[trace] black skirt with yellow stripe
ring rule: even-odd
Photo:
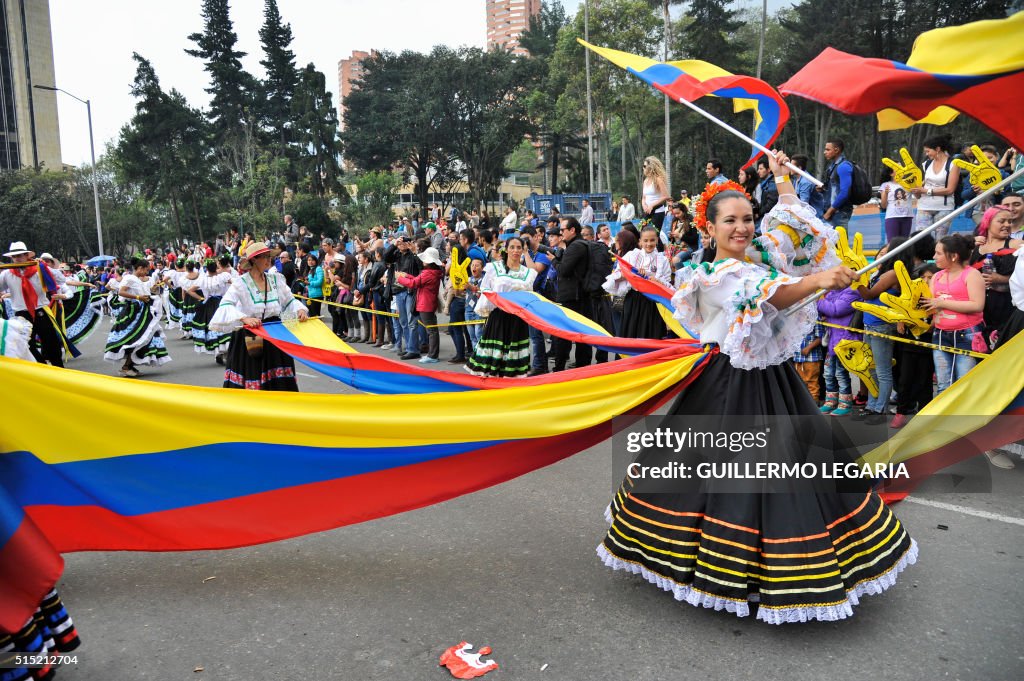
[[[851,616],[862,595],[878,594],[894,584],[899,573],[917,559],[917,545],[881,499],[865,487],[858,491],[821,490],[786,493],[665,492],[642,493],[627,478],[608,507],[610,528],[597,552],[607,566],[637,574],[688,603],[748,616],[757,602],[757,619],[776,624],[814,620],[833,621]],[[787,364],[756,370],[735,369],[725,355],[715,354],[698,379],[685,389],[669,412],[676,415],[707,416],[709,420],[770,414],[820,417],[817,408],[795,370]]]

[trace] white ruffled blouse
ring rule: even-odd
[[[688,263],[676,273],[678,288],[672,300],[676,310],[674,316],[699,335],[701,342],[718,344],[733,366],[742,369],[758,369],[783,363],[800,350],[802,341],[817,320],[816,305],[807,305],[787,316],[768,302],[780,287],[797,283],[803,276],[837,266],[840,262],[834,251],[836,236],[835,230],[817,218],[809,206],[785,195],[762,222],[762,234],[748,248],[746,262],[729,258],[710,263]]]
[[[299,310],[308,310],[305,306],[295,298],[286,283],[283,275],[270,271],[264,273],[267,285],[266,290],[257,286],[248,273],[233,281],[225,293],[209,325],[212,330],[222,333],[230,332],[242,326],[241,320],[246,317],[265,319],[276,317],[286,320],[297,318]]]
[[[663,253],[656,250],[650,254],[641,249],[635,248],[622,257],[631,265],[649,279],[659,281],[667,286],[671,286],[671,266],[667,258]],[[625,295],[631,288],[622,273],[617,261],[601,288],[612,295],[619,296]]]
[[[517,270],[510,270],[505,267],[504,263],[497,261],[486,264],[480,290],[487,292],[532,291],[537,271],[522,263]],[[495,307],[486,296],[481,295],[475,307],[475,312],[481,316],[487,316]]]

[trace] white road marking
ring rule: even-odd
[[[1019,518],[990,512],[959,505],[950,504],[938,501],[919,498],[912,496],[907,496],[904,501],[955,512],[980,518],[989,519],[1016,525],[1024,526],[1024,518]]]
[[[302,372],[297,372],[296,371],[297,375],[308,378],[315,378],[313,379],[323,378],[323,376],[315,375],[310,374]]]

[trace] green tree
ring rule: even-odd
[[[530,56],[545,62],[554,54],[558,39],[559,31],[569,22],[562,2],[543,0],[540,11],[530,17],[527,30],[520,35],[519,42],[520,46],[528,51]]]
[[[230,136],[242,134],[241,130],[251,115],[254,96],[258,86],[255,78],[244,70],[240,60],[247,54],[236,49],[237,37],[230,18],[228,0],[203,0],[202,16],[204,20],[204,33],[192,33],[187,37],[197,45],[197,49],[185,49],[187,54],[205,60],[204,68],[210,76],[210,86],[205,90],[212,96],[208,116],[213,128],[215,142],[219,142]]]
[[[261,84],[263,99],[260,107],[261,113],[261,124],[267,128],[278,146],[280,153],[283,153],[289,141],[288,136],[289,125],[292,119],[292,110],[291,101],[295,93],[299,78],[291,45],[293,38],[290,24],[283,23],[278,7],[277,0],[265,0],[264,15],[264,22],[259,32],[264,57],[260,62],[266,72],[266,77]]]
[[[357,226],[365,229],[377,225],[390,223],[394,215],[392,209],[403,180],[400,175],[389,171],[371,171],[359,174],[354,178],[357,191],[350,207],[352,216]]]
[[[450,171],[450,155],[443,148],[444,142],[453,133],[444,127],[446,122],[441,113],[442,101],[451,94],[445,86],[448,77],[437,60],[440,54],[436,48],[434,54],[428,55],[407,51],[397,55],[387,52],[378,53],[362,62],[362,76],[345,102],[345,130],[342,136],[345,159],[363,170],[389,171],[394,168],[401,168],[407,176],[415,178],[420,211],[426,208],[431,175]]]
[[[737,10],[727,9],[733,0],[688,0],[688,22],[683,26],[681,52],[691,58],[707,61],[727,70],[735,72],[742,67],[738,55],[741,49],[733,37],[742,24],[737,18]]]
[[[542,162],[533,164],[544,171],[544,193],[556,191],[562,150],[568,147],[577,149],[586,147],[585,139],[579,135],[579,115],[575,116],[573,121],[558,117],[556,106],[558,93],[564,90],[566,71],[552,68],[561,32],[570,22],[561,3],[544,1],[539,13],[530,18],[529,27],[520,37],[520,45],[528,51],[532,59],[536,61],[540,86],[527,96],[527,109],[537,131],[536,138],[539,143]]]
[[[295,133],[297,149],[297,167],[300,185],[322,200],[330,194],[342,195],[344,191],[340,183],[340,141],[338,137],[338,121],[331,94],[326,88],[326,77],[311,63],[304,68],[292,104],[292,113],[295,123]]]
[[[591,79],[597,149],[595,155],[599,181],[595,189],[609,190],[615,185],[635,196],[640,180],[641,159],[652,152],[661,155],[659,148],[664,127],[662,95],[633,75],[598,56],[591,58]],[[657,48],[661,40],[662,20],[646,0],[609,0],[593,5],[590,16],[590,43],[653,58],[659,57]],[[552,90],[556,95],[552,131],[558,131],[568,141],[585,130],[586,86],[583,48],[575,41],[583,36],[583,14],[580,10],[572,23],[561,30],[551,65],[550,79],[561,86]],[[584,191],[588,183],[586,141],[584,136],[579,151],[570,143],[562,147],[570,171],[564,189]],[[611,179],[611,151],[613,127],[618,136],[620,156],[620,171]]]
[[[444,145],[459,162],[465,171],[474,206],[481,206],[487,197],[495,195],[506,170],[506,160],[526,135],[534,129],[527,110],[527,95],[538,83],[538,70],[533,60],[517,58],[509,52],[496,50],[485,52],[477,48],[462,48],[457,51],[439,47],[432,52],[431,58],[445,75],[449,93],[441,100],[442,128],[446,133]]]
[[[120,139],[110,153],[112,166],[119,182],[135,186],[141,198],[170,204],[179,238],[189,235],[198,235],[202,238],[203,224],[208,215],[201,207],[201,197],[211,190],[208,128],[201,113],[190,106],[182,95],[173,89],[170,94],[163,92],[154,69],[149,61],[135,53],[133,57],[137,64],[136,77],[130,92],[137,98],[135,114],[130,122],[122,128]],[[182,215],[192,224],[188,229],[183,226]]]

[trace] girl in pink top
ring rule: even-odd
[[[933,342],[939,346],[968,350],[973,349],[974,335],[982,333],[983,312],[985,301],[985,282],[980,272],[973,268],[966,266],[974,244],[967,238],[958,234],[944,237],[936,244],[935,261],[941,271],[934,276],[931,283],[932,298],[923,301],[926,308],[933,313],[934,332]],[[933,349],[933,357],[939,394],[953,382],[959,379],[978,362],[974,357]]]

